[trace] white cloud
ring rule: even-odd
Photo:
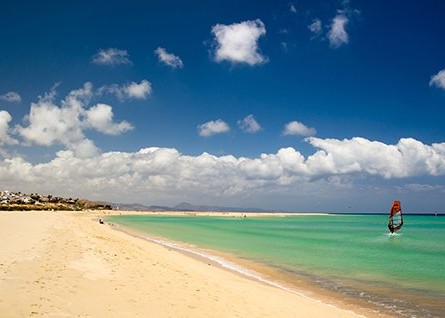
[[[262,129],[258,122],[257,122],[252,114],[251,114],[247,116],[242,120],[238,121],[238,125],[241,130],[248,133],[256,133],[260,131]]]
[[[20,103],[21,101],[21,97],[17,92],[12,91],[5,93],[6,94],[0,96],[0,100],[4,100],[8,102]]]
[[[125,86],[124,89],[125,94],[130,98],[140,99],[144,99],[152,92],[151,83],[146,80],[142,80],[139,84],[133,82],[128,85]]]
[[[79,158],[88,158],[96,156],[100,153],[100,149],[95,145],[93,141],[87,138],[82,139],[69,144],[66,146]]]
[[[315,35],[320,35],[322,31],[322,23],[320,19],[314,19],[312,23],[308,26],[308,29]]]
[[[100,65],[112,65],[127,64],[131,64],[131,60],[129,59],[129,55],[127,51],[114,48],[109,48],[107,49],[101,49],[97,54],[93,56],[92,61],[92,63]]]
[[[139,84],[135,82],[121,86],[116,84],[105,85],[99,88],[97,91],[98,94],[101,95],[105,93],[109,93],[115,95],[119,100],[123,101],[127,99],[146,99],[150,95],[152,91],[152,87],[150,82],[146,80],[142,80]]]
[[[229,25],[218,24],[212,27],[212,33],[214,34],[217,45],[214,58],[216,62],[227,61],[234,63],[245,63],[253,66],[254,65],[266,63],[268,58],[260,54],[258,46],[258,39],[265,34],[266,30],[263,22],[259,19],[252,21],[246,21]]]
[[[76,95],[71,92],[71,96],[67,97],[62,103],[63,106],[59,106],[54,103],[56,92],[52,91],[39,99],[38,103],[32,103],[29,115],[26,117],[29,124],[27,127],[18,127],[19,134],[28,142],[42,145],[49,146],[59,142],[63,144],[68,144],[72,141],[76,140],[80,140],[84,138],[81,128],[80,113],[83,108],[81,100],[77,99]]]
[[[18,157],[0,160],[0,188],[12,188],[30,192],[35,191],[35,185],[39,185],[39,191],[48,193],[66,191],[69,196],[83,196],[94,199],[101,199],[116,202],[166,202],[177,203],[185,199],[198,200],[206,198],[212,202],[226,202],[234,198],[238,200],[249,198],[275,198],[272,204],[277,205],[277,197],[291,199],[295,205],[296,197],[303,198],[313,193],[319,199],[325,195],[325,191],[333,192],[333,189],[343,189],[349,193],[355,188],[350,183],[367,177],[389,179],[396,179],[426,176],[445,176],[445,143],[427,145],[410,138],[401,139],[397,144],[386,144],[361,138],[355,138],[342,140],[332,139],[308,138],[307,142],[316,148],[316,152],[306,157],[294,148],[283,148],[272,154],[263,154],[255,158],[227,156],[216,156],[206,153],[196,156],[185,155],[173,148],[146,148],[136,152],[108,152],[89,157],[80,157],[70,150],[58,152],[56,158],[48,162],[34,164]],[[310,206],[314,209],[315,202],[311,201]],[[444,192],[442,188],[432,190]],[[88,151],[88,140],[85,146]]]
[[[430,81],[429,84],[431,86],[435,86],[442,89],[445,89],[445,69],[438,72],[438,73],[432,76]]]
[[[18,143],[18,141],[13,138],[9,135],[10,130],[9,125],[9,123],[12,119],[11,115],[6,111],[2,110],[0,110],[0,145],[5,144],[9,145]]]
[[[306,136],[312,136],[316,134],[316,130],[314,128],[308,127],[302,123],[297,121],[292,121],[285,125],[283,132],[283,135],[296,135],[308,137]]]
[[[112,121],[113,115],[111,106],[101,104],[91,107],[91,100],[95,95],[92,84],[87,82],[81,89],[73,90],[61,101],[60,106],[55,103],[56,92],[54,87],[51,92],[40,98],[37,103],[32,103],[29,115],[26,116],[27,126],[17,126],[16,131],[22,137],[26,143],[47,146],[58,145],[62,145],[74,152],[76,156],[93,156],[98,154],[99,150],[90,139],[85,136],[84,130],[89,129],[93,129],[106,134],[119,134],[132,128],[130,124],[124,121],[120,123],[115,123]]]
[[[155,51],[155,53],[158,57],[159,61],[173,68],[181,68],[183,67],[183,63],[181,59],[177,56],[173,54],[167,52],[164,48],[160,47],[158,47]]]
[[[330,43],[330,47],[337,48],[349,42],[349,36],[345,29],[346,25],[348,24],[349,20],[344,13],[339,13],[332,21],[331,27],[328,33],[328,38]]]
[[[120,134],[126,131],[133,129],[132,125],[125,121],[118,123],[113,123],[113,116],[112,107],[108,105],[104,104],[98,104],[85,111],[86,125],[96,130],[105,134],[116,135]]]
[[[226,133],[230,131],[230,127],[227,123],[220,119],[214,121],[210,121],[198,126],[198,132],[200,136],[204,137],[208,137],[213,135],[222,133]]]
[[[336,174],[363,173],[371,175],[378,175],[385,178],[400,178],[427,175],[437,176],[445,174],[445,143],[429,145],[425,145],[415,139],[409,138],[400,139],[397,145],[389,145],[379,142],[356,137],[348,140],[322,139],[312,137],[308,138],[308,142],[321,150],[308,158],[307,163],[309,168],[314,171],[317,170],[321,173]]]

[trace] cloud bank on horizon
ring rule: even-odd
[[[59,191],[62,184],[66,193],[77,193],[81,195],[117,202],[125,198],[127,202],[141,202],[140,192],[153,201],[170,202],[178,202],[178,199],[191,200],[202,200],[206,198],[212,202],[229,202],[235,198],[239,201],[251,198],[262,204],[261,196],[267,197],[273,194],[279,196],[284,193],[293,192],[293,196],[306,195],[310,191],[336,188],[340,191],[353,188],[354,179],[373,178],[393,179],[426,176],[445,176],[445,143],[426,145],[412,138],[404,138],[394,145],[390,145],[357,137],[348,140],[324,139],[310,137],[305,140],[317,150],[311,155],[306,157],[297,150],[291,147],[279,149],[276,154],[263,154],[257,158],[236,157],[232,155],[217,156],[206,153],[196,156],[181,154],[177,149],[152,147],[133,152],[108,152],[84,157],[84,141],[80,142],[75,150],[65,150],[57,152],[56,157],[49,162],[33,164],[18,156],[6,158],[0,162],[1,185],[32,192],[37,183],[39,188],[48,192]],[[416,192],[425,190],[428,185],[416,184],[408,184],[408,190]],[[443,194],[445,190],[443,186],[433,188]]]
[[[182,197],[199,199],[203,196],[217,201],[232,198],[264,195],[297,188],[304,193],[304,188],[318,185],[345,188],[344,179],[347,183],[365,178],[399,179],[425,176],[436,177],[445,175],[445,143],[425,144],[412,138],[403,138],[393,145],[358,137],[343,140],[313,137],[316,130],[294,120],[284,125],[283,134],[309,136],[304,141],[314,148],[313,154],[305,156],[293,147],[280,148],[276,153],[264,154],[257,158],[236,157],[232,155],[215,156],[205,152],[196,156],[185,155],[173,148],[152,147],[133,152],[102,152],[84,133],[89,129],[103,134],[118,135],[135,128],[126,121],[115,122],[112,106],[98,102],[94,104],[90,101],[103,95],[104,87],[94,90],[92,83],[87,82],[79,89],[71,91],[57,106],[55,102],[56,87],[32,104],[29,114],[25,116],[28,124],[24,126],[9,127],[12,117],[5,111],[0,111],[0,145],[36,145],[45,146],[62,145],[65,149],[57,152],[55,158],[43,163],[33,163],[18,155],[6,155],[3,150],[3,159],[0,163],[1,186],[31,191],[37,185],[48,192],[58,191],[62,183],[67,193],[78,193],[112,201],[117,200],[114,194],[135,200],[139,200],[135,193],[151,193],[158,200],[169,202],[181,192]],[[198,128],[199,136],[206,137],[231,131],[228,124],[219,119],[202,124]],[[254,134],[261,129],[252,114],[239,121],[240,129]],[[420,185],[410,185],[411,189],[424,190]],[[136,94],[132,97],[146,98],[146,94]],[[438,191],[445,192],[445,186]]]
[[[259,70],[267,71],[279,62],[274,53],[289,54],[292,24],[277,28],[262,15],[222,23],[217,20],[207,25],[207,39],[202,39],[201,51],[209,50],[207,60],[199,63],[186,53],[191,42],[181,45],[166,41],[167,45],[157,43],[145,51],[144,59],[138,58],[139,51],[112,45],[95,47],[84,61],[86,66],[99,72],[111,71],[101,80],[83,79],[62,98],[57,97],[64,83],[48,83],[52,88],[41,96],[24,97],[20,87],[6,87],[0,93],[0,188],[31,192],[35,191],[85,197],[116,202],[172,205],[182,201],[221,205],[254,206],[273,209],[320,211],[342,211],[353,203],[357,212],[369,209],[375,211],[377,198],[401,194],[406,197],[431,199],[432,204],[423,204],[427,208],[436,207],[445,198],[445,144],[443,140],[424,141],[408,134],[390,141],[349,132],[346,138],[328,136],[316,116],[327,114],[327,119],[340,105],[320,111],[309,102],[289,102],[296,110],[290,111],[283,106],[284,102],[256,107],[261,102],[249,96],[240,98],[249,84],[256,93],[279,91],[288,84],[293,95],[302,94],[307,80],[298,69],[288,70],[287,66],[280,65],[278,74],[284,74],[283,79],[266,74],[270,84],[257,89],[261,82]],[[289,17],[307,17],[300,25],[308,40],[322,50],[335,54],[357,41],[350,32],[363,16],[363,12],[352,8],[349,1],[342,1],[337,9],[323,16],[290,3],[286,9]],[[146,145],[125,152],[117,144],[114,150],[103,150],[101,138],[125,140],[127,134],[139,132],[144,139],[145,123],[136,122],[142,104],[146,115],[153,103],[152,113],[160,115],[166,99],[181,111],[182,119],[171,123],[171,127],[190,126],[180,132],[171,131],[174,138],[185,131],[190,132],[188,138],[200,146],[200,151],[192,155],[179,147]],[[212,82],[217,70],[206,77],[202,71],[204,67],[223,69],[225,78],[218,87],[222,93],[208,84],[217,97],[204,101],[200,108],[202,114],[196,122],[188,120],[188,113],[196,115],[191,106],[197,98],[193,91],[197,87]],[[313,73],[314,86],[322,95],[331,86],[338,91],[353,84],[342,81],[342,66],[331,73]],[[227,153],[222,144],[220,153],[211,153],[206,147],[216,140],[234,144],[241,139],[247,145],[257,142],[260,155],[245,156],[238,153]],[[445,68],[436,66],[423,80],[423,90],[430,90],[445,102]],[[141,60],[154,60],[159,73],[157,77],[143,69]],[[48,152],[43,159],[35,160],[30,149]],[[262,151],[261,138],[265,143],[276,143],[272,151]],[[328,86],[321,83],[332,74],[338,74]],[[194,83],[183,81],[191,73],[197,73]],[[115,81],[113,75],[121,72],[125,75],[123,81]],[[275,53],[269,46],[278,36],[286,40],[276,41]],[[175,90],[186,92],[175,100]],[[225,90],[224,81],[236,82]],[[230,100],[219,105],[217,99]],[[160,122],[169,122],[166,114]],[[245,77],[237,83],[236,76]],[[363,201],[365,207],[356,207]],[[275,14],[273,21],[281,17]],[[217,107],[211,108],[214,100]]]

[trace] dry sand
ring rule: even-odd
[[[236,317],[358,317],[363,314],[372,318],[369,312],[356,313],[255,281],[151,242],[117,231],[110,226],[98,224],[96,215],[85,213],[63,212],[0,212],[0,317]]]

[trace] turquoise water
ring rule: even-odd
[[[386,312],[390,311],[400,316],[413,317],[445,317],[445,217],[423,216],[404,216],[405,226],[395,235],[389,235],[387,228],[387,218],[383,215],[328,215],[269,217],[246,217],[248,218],[201,216],[138,216],[113,216],[110,221],[157,236],[205,248],[217,250],[277,268],[290,275],[298,275],[312,280],[322,288],[329,289],[365,301]]]

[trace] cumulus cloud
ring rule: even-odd
[[[257,122],[252,114],[251,114],[247,116],[242,120],[238,121],[238,125],[241,130],[247,133],[249,133],[253,134],[258,132],[262,129],[259,123]]]
[[[183,67],[183,63],[181,59],[177,56],[173,54],[167,52],[166,49],[162,48],[163,47],[158,47],[155,51],[155,53],[158,57],[159,61],[170,67],[175,68],[181,68]]]
[[[131,82],[130,84],[122,85],[115,84],[105,85],[101,87],[97,90],[99,95],[106,93],[114,94],[119,100],[123,101],[127,99],[145,99],[151,94],[152,90],[152,86],[150,82],[146,80],[142,80],[139,84],[135,82]]]
[[[283,132],[283,135],[295,135],[308,137],[306,136],[312,136],[316,134],[316,130],[314,128],[308,127],[302,123],[297,121],[292,121],[285,125]]]
[[[445,69],[438,72],[438,73],[432,76],[430,81],[429,84],[431,86],[435,86],[437,87],[445,90]]]
[[[152,200],[169,200],[176,202],[184,197],[194,199],[205,197],[224,201],[233,197],[280,195],[294,197],[298,194],[306,195],[309,191],[315,191],[320,196],[320,185],[349,189],[349,185],[343,181],[342,177],[359,178],[370,177],[388,179],[427,176],[445,176],[445,143],[428,145],[411,138],[400,139],[397,144],[387,144],[362,138],[355,138],[342,140],[311,137],[305,140],[315,148],[314,153],[306,157],[297,150],[291,147],[279,149],[276,153],[263,154],[255,158],[229,156],[216,156],[206,153],[197,156],[183,155],[177,149],[151,147],[135,152],[109,152],[90,157],[79,158],[72,150],[59,151],[54,159],[45,163],[34,164],[18,157],[0,160],[0,187],[13,187],[28,191],[33,191],[30,185],[38,184],[41,192],[51,192],[63,188],[71,195],[75,194],[118,202],[124,200],[146,202],[148,196]]]
[[[80,117],[85,100],[89,100],[92,93],[92,87],[91,83],[86,83],[82,89],[77,90],[70,92],[68,96],[63,100],[60,106],[55,104],[56,91],[55,88],[44,96],[39,98],[38,102],[31,104],[30,112],[27,117],[28,125],[27,127],[18,126],[18,133],[28,142],[47,146],[53,145],[57,142],[67,145],[76,140],[80,140],[84,138],[81,127],[81,122]]]
[[[11,91],[0,96],[0,100],[3,100],[8,102],[19,103],[21,102],[21,97],[17,92]]]
[[[103,104],[99,104],[91,106],[91,101],[95,94],[92,84],[87,82],[82,88],[70,92],[58,105],[55,100],[56,94],[55,87],[36,102],[31,104],[30,113],[26,117],[26,126],[16,126],[16,131],[24,140],[27,144],[35,144],[45,146],[62,145],[71,150],[78,156],[82,157],[89,156],[94,156],[98,154],[99,150],[94,144],[94,142],[87,138],[83,132],[87,129],[93,129],[103,133],[116,135],[124,132],[132,128],[130,124],[124,121],[119,123],[113,123],[113,114],[111,106]]]
[[[99,50],[97,54],[94,55],[92,59],[92,63],[99,65],[108,65],[110,66],[122,64],[131,64],[131,60],[129,59],[129,55],[127,51],[114,48],[109,48],[107,49],[103,49]]]
[[[212,27],[212,32],[215,37],[216,45],[216,49],[214,58],[216,62],[228,61],[232,63],[245,63],[251,65],[251,66],[259,64],[266,63],[268,59],[259,52],[258,41],[261,36],[265,35],[266,31],[264,24],[260,19],[252,21],[246,21],[229,25],[218,24]]]
[[[130,98],[140,99],[144,99],[150,94],[152,90],[151,85],[147,80],[143,80],[138,84],[134,82],[133,82],[123,88],[124,93]]]
[[[230,131],[230,128],[228,124],[222,120],[220,119],[216,119],[218,120],[207,122],[198,126],[198,132],[200,136],[204,137],[208,137],[217,134],[226,133]]]
[[[7,144],[7,145],[16,144],[19,142],[13,138],[9,135],[10,132],[9,123],[12,119],[11,115],[6,111],[2,110],[0,110],[0,145]]]
[[[349,41],[349,36],[345,28],[349,21],[348,17],[343,13],[339,13],[332,21],[330,29],[328,33],[328,37],[330,44],[331,48],[338,48],[343,45],[348,43]]]
[[[85,111],[85,121],[86,125],[100,132],[107,134],[113,135],[117,135],[129,130],[133,129],[132,125],[125,121],[118,123],[113,123],[113,116],[112,107],[108,105],[104,104],[98,104]]]
[[[308,166],[320,173],[338,174],[359,173],[365,173],[371,175],[378,175],[385,178],[400,178],[427,175],[437,176],[445,174],[445,143],[426,145],[412,138],[406,138],[400,139],[397,145],[389,145],[376,141],[370,141],[366,139],[357,137],[348,140],[324,139],[312,137],[307,141],[317,148],[322,149],[307,159]]]

